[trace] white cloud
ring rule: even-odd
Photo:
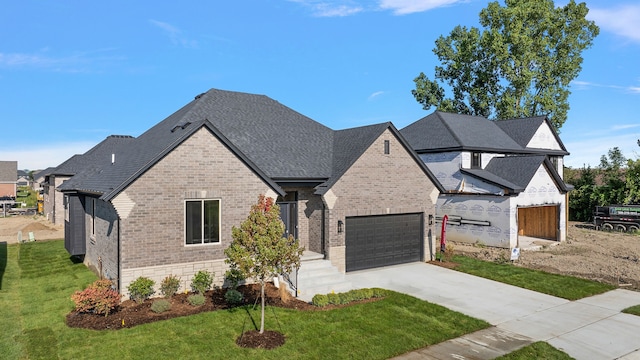
[[[616,131],[617,130],[622,130],[629,129],[633,128],[640,127],[640,124],[625,124],[623,125],[614,125],[612,128],[612,130]]]
[[[168,23],[150,19],[149,22],[153,25],[161,29],[166,33],[170,40],[174,45],[178,45],[187,48],[195,48],[198,46],[198,42],[195,40],[191,40],[184,36],[182,30]]]
[[[373,100],[378,97],[384,94],[386,92],[382,91],[378,91],[373,93],[368,97],[369,102],[370,101]]]
[[[309,8],[313,12],[313,16],[322,17],[343,17],[353,15],[364,11],[364,8],[350,0],[288,0],[291,2],[297,3]]]
[[[443,7],[455,4],[455,3],[466,2],[465,0],[380,0],[379,5],[380,8],[386,10],[392,10],[395,15],[403,15],[431,10],[436,8]]]
[[[49,144],[34,148],[9,150],[0,150],[0,159],[7,161],[18,161],[18,168],[31,170],[42,169],[49,167],[54,167],[59,165],[75,154],[82,154],[97,144],[94,142],[82,141],[84,142],[60,143]]]
[[[335,4],[324,3],[314,6],[315,16],[322,17],[343,17],[353,15],[362,11],[364,9],[359,6],[339,5]]]
[[[640,5],[635,4],[633,5],[621,5],[614,8],[591,8],[587,16],[588,19],[595,21],[598,26],[603,30],[608,31],[635,42],[640,42]]]
[[[95,55],[99,54],[113,52],[115,48],[107,48],[88,51],[79,51],[71,55],[55,57],[44,53],[48,52],[47,48],[42,52],[32,54],[20,53],[0,53],[0,67],[23,68],[36,68],[60,72],[73,73],[79,73],[94,72],[96,68],[111,64],[115,61],[122,61],[124,58],[120,56],[104,55]]]
[[[629,93],[640,94],[640,87],[636,86],[625,86],[606,84],[602,84],[584,81],[573,80],[570,84],[577,90],[585,90],[596,87],[601,88],[606,88],[622,90]]]

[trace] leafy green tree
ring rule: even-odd
[[[626,180],[627,195],[625,199],[625,203],[630,204],[640,204],[640,158],[635,160],[629,159],[627,163]],[[640,138],[637,142],[638,146],[640,146]]]
[[[260,195],[258,202],[252,206],[249,216],[238,228],[234,226],[232,230],[233,241],[225,251],[226,261],[233,271],[238,271],[247,278],[252,278],[261,285],[261,318],[260,333],[264,333],[265,301],[264,291],[266,282],[278,274],[290,272],[300,266],[300,260],[303,250],[300,246],[299,241],[291,235],[287,238],[283,237],[285,229],[284,225],[280,218],[279,206],[274,203],[273,199]]]
[[[442,111],[504,119],[530,116],[547,115],[555,128],[559,129],[566,120],[568,110],[569,82],[576,78],[581,70],[582,51],[590,47],[599,30],[594,22],[586,20],[588,9],[584,3],[578,4],[573,0],[563,7],[556,8],[552,0],[505,0],[506,7],[492,1],[480,14],[480,23],[484,30],[473,27],[456,26],[448,36],[438,38],[433,51],[441,62],[443,66],[436,66],[434,81],[421,72],[414,80],[417,88],[411,92],[426,111],[433,106]],[[451,89],[452,96],[446,98],[444,83]]]
[[[625,202],[626,192],[626,184],[624,170],[627,160],[617,146],[608,151],[608,155],[602,155],[599,168],[600,173],[602,177],[602,186],[598,187],[596,192],[598,197],[598,205],[621,204]]]
[[[596,176],[595,171],[590,167],[583,167],[583,168],[577,171],[565,171],[565,178],[567,182],[573,185],[575,189],[569,194],[569,219],[575,221],[591,221],[594,209],[597,205],[596,186],[595,180]]]

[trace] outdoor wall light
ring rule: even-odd
[[[338,220],[338,233],[342,233],[344,230],[344,224],[342,220]]]
[[[429,225],[433,225],[433,216],[434,215],[430,214],[429,213],[428,220]]]

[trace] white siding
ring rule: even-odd
[[[512,248],[518,245],[517,207],[559,205],[560,215],[559,213],[560,241],[566,240],[566,217],[565,194],[561,193],[545,167],[542,164],[525,190],[516,197],[485,195],[450,195],[446,194],[439,197],[436,209],[437,216],[450,215],[459,216],[466,220],[485,221],[491,222],[489,226],[471,225],[467,224],[447,226],[447,240],[473,244],[480,243],[485,245],[506,248]],[[439,223],[436,230],[436,235],[439,239],[441,232],[441,224]]]
[[[530,141],[527,145],[527,148],[547,149],[558,150],[562,150],[552,131],[549,127],[546,122],[543,122],[536,132],[532,137]]]
[[[438,201],[436,212],[437,216],[459,216],[464,220],[487,221],[491,224],[487,226],[466,224],[456,225],[447,224],[446,240],[472,244],[476,243],[495,247],[510,248],[517,238],[517,228],[515,224],[515,206],[512,206],[512,197],[485,195],[441,195]],[[441,232],[441,223],[438,223],[436,235],[439,240]]]

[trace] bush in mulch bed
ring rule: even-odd
[[[97,330],[129,328],[137,325],[210,311],[229,309],[234,306],[229,305],[225,298],[226,289],[217,288],[205,292],[205,301],[203,305],[195,306],[191,305],[188,299],[191,294],[177,294],[166,300],[170,301],[171,305],[169,310],[157,313],[151,310],[151,306],[156,299],[149,299],[139,303],[129,300],[123,302],[107,316],[73,311],[66,316],[66,323],[69,327],[82,328]],[[280,290],[271,284],[268,284],[265,293],[268,305],[280,307],[303,310],[318,309],[312,305],[292,297],[282,300]],[[254,284],[238,286],[238,291],[243,294],[244,301],[236,306],[255,303],[260,295],[260,287]]]

